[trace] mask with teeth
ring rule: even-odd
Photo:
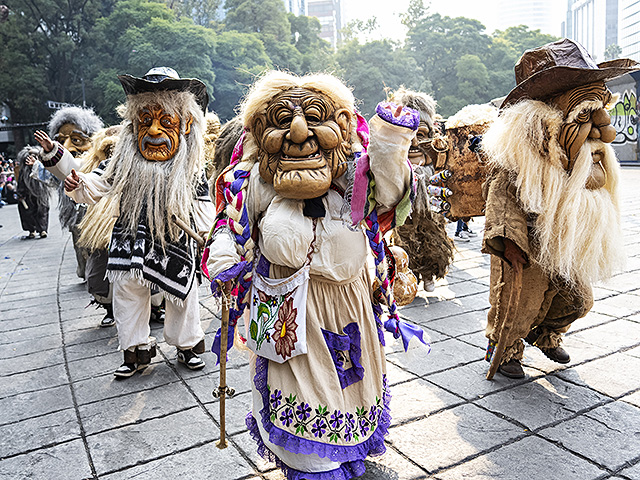
[[[321,93],[303,88],[292,88],[281,93],[272,99],[264,112],[254,117],[251,122],[250,129],[257,143],[259,151],[260,173],[265,181],[273,184],[276,192],[283,197],[294,199],[307,199],[319,197],[328,191],[332,181],[345,173],[347,158],[351,151],[349,140],[352,114],[349,110],[337,107],[329,98]]]

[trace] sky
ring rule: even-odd
[[[406,31],[400,22],[399,14],[405,13],[411,0],[342,0],[345,23],[353,19],[366,20],[375,16],[380,26],[377,36],[399,40],[403,39]],[[498,0],[431,0],[423,0],[425,5],[430,4],[429,11],[433,13],[439,13],[444,16],[456,17],[461,16],[478,19],[484,24],[489,34],[493,32],[497,27],[496,19],[498,15]],[[560,0],[556,0],[558,11],[554,13],[558,16],[558,27],[556,32],[548,32],[560,36],[560,23],[563,19],[563,13],[566,8],[562,8],[565,2]]]

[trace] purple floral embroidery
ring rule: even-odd
[[[276,389],[270,398],[270,402],[272,409],[276,409],[280,406],[282,397],[282,392]]]
[[[312,426],[312,433],[313,433],[315,437],[321,438],[324,434],[326,431],[326,426],[327,426],[323,418],[318,418],[314,424]]]
[[[293,423],[294,417],[294,413],[292,408],[289,407],[284,410],[283,411],[280,417],[280,422],[281,420],[282,424],[288,427]]]
[[[369,422],[365,421],[367,420],[363,418],[361,418],[359,427],[361,435],[365,436],[366,434],[369,430]]]
[[[297,411],[296,414],[300,421],[304,421],[310,417],[311,408],[308,403],[303,403],[305,404],[298,405],[296,408]]]
[[[338,430],[343,422],[342,418],[343,419],[344,415],[339,411],[341,410],[335,410],[333,414],[331,415],[331,419],[329,422],[330,426],[334,429]]]
[[[361,354],[360,331],[357,323],[354,322],[347,325],[343,328],[345,335],[341,335],[327,330],[322,329],[323,336],[333,360],[340,383],[343,389],[361,380],[364,376],[364,369],[360,363]],[[350,368],[345,369],[345,360],[349,360],[352,363]],[[347,352],[346,359],[343,352]]]
[[[371,406],[369,412],[369,419],[372,423],[373,422],[376,420],[377,416],[377,410],[376,406]]]

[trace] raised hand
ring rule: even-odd
[[[73,191],[78,188],[80,180],[80,179],[75,170],[76,169],[72,169],[70,175],[65,178],[64,185],[65,191],[69,192]]]
[[[45,153],[48,153],[52,151],[54,147],[54,143],[50,138],[47,133],[41,130],[39,130],[34,133],[35,140],[39,142]]]

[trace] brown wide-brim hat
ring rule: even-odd
[[[209,103],[209,97],[206,86],[203,82],[197,79],[189,78],[180,78],[174,69],[167,67],[155,67],[150,70],[141,78],[135,77],[127,74],[118,76],[126,95],[134,95],[147,92],[170,91],[185,91],[193,93],[198,104],[205,114]]]
[[[575,41],[566,38],[525,52],[515,66],[516,86],[508,95],[502,103],[501,108],[511,105],[522,99],[544,100],[577,87],[600,81],[608,81],[628,73],[640,70],[640,63],[630,59],[617,59],[596,64],[584,47]]]

